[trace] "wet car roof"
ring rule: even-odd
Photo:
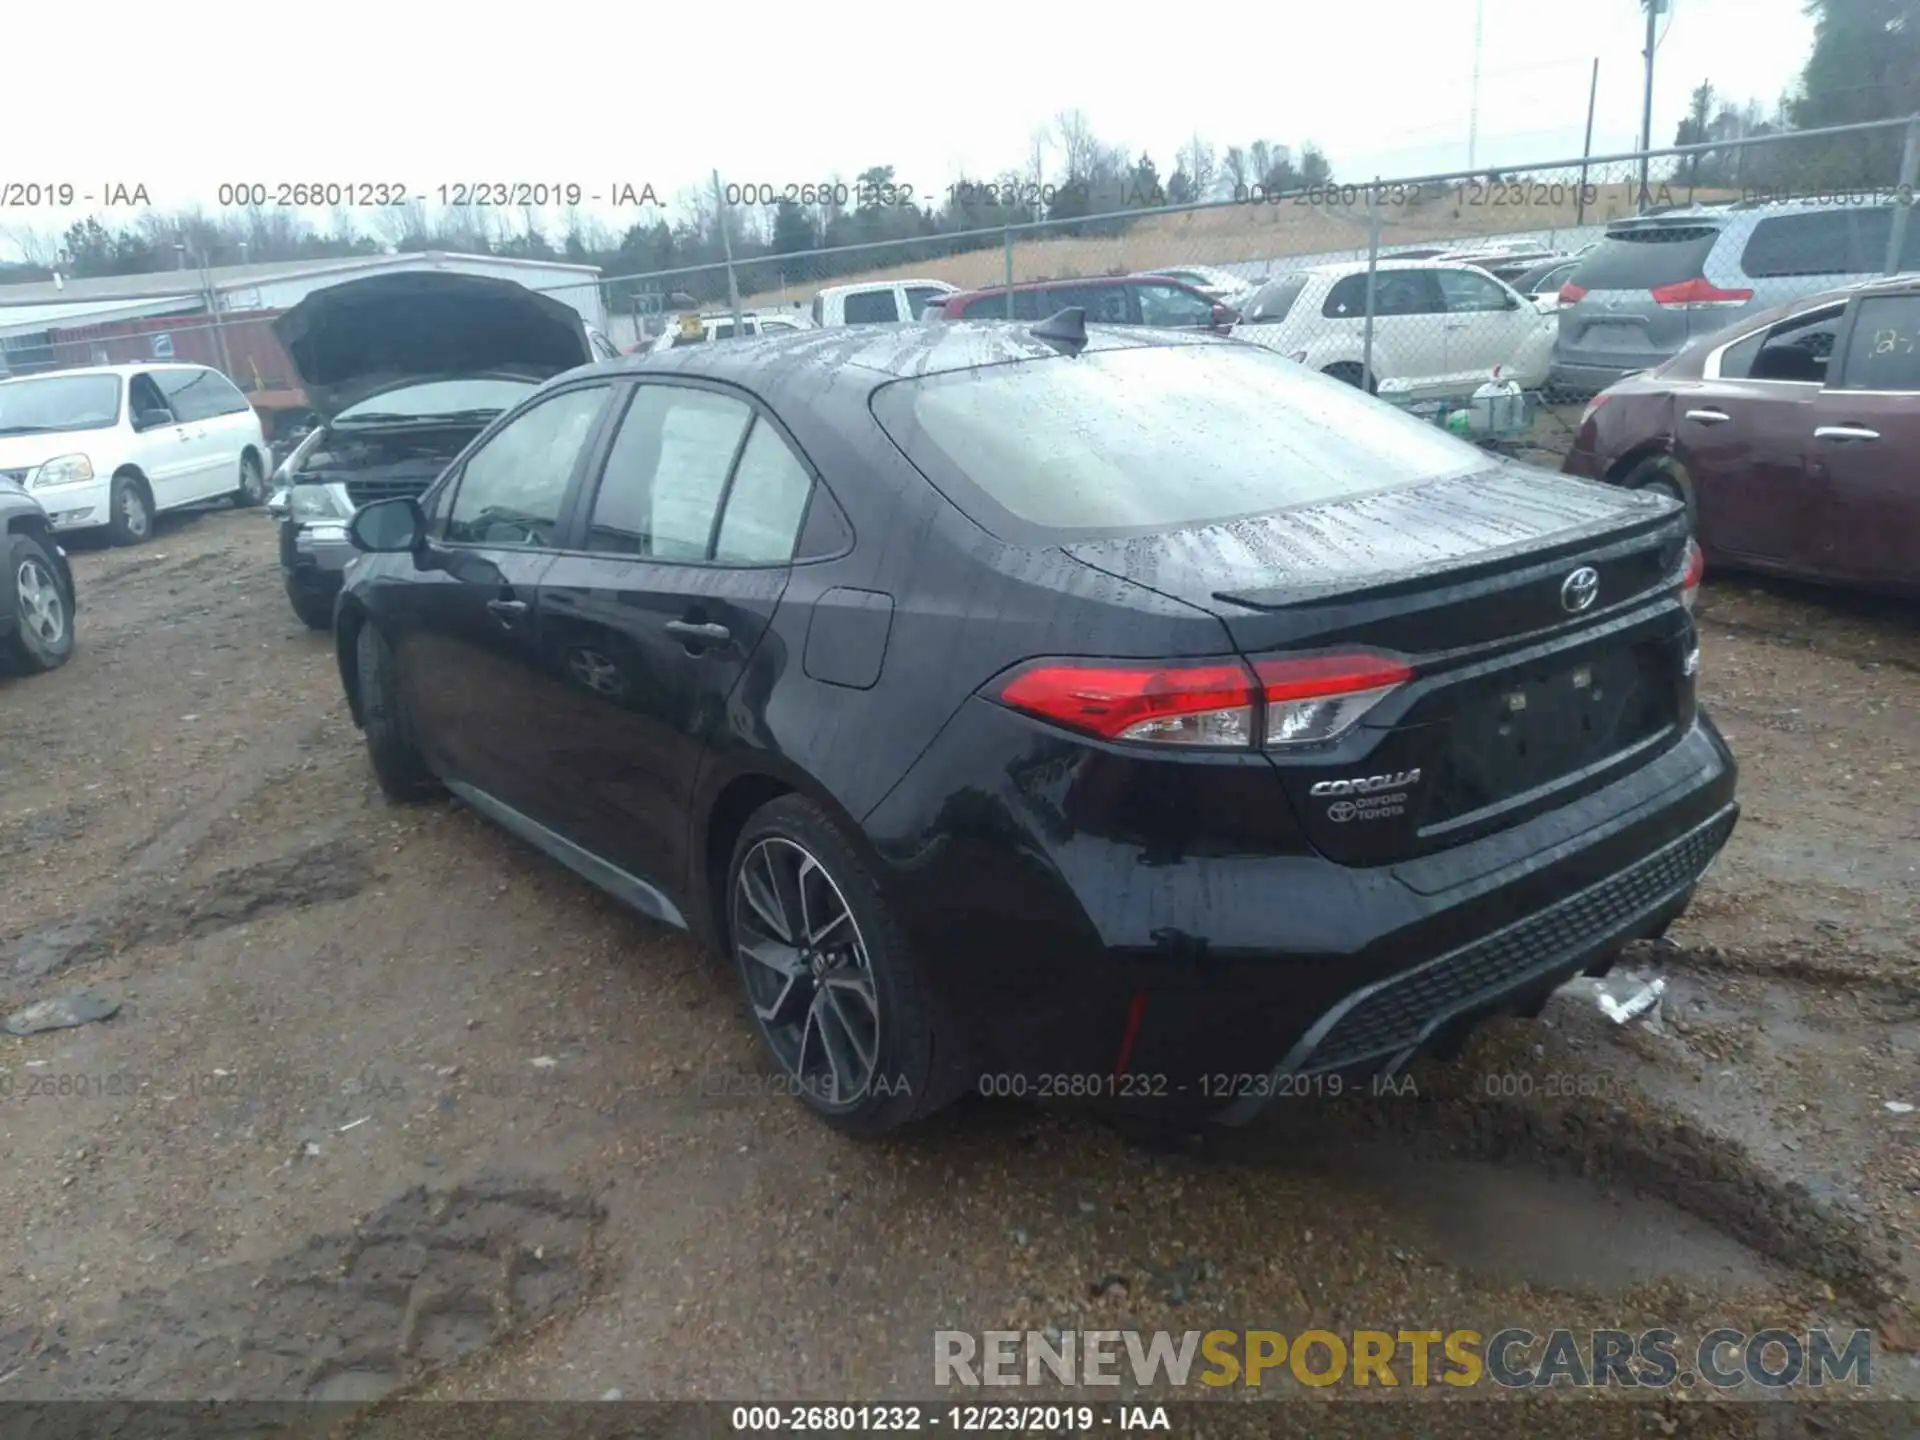
[[[852,368],[872,372],[875,381],[1058,356],[1058,350],[1031,334],[1033,323],[998,320],[912,323],[890,326],[849,326],[799,331],[792,335],[747,337],[602,362],[606,372],[678,373],[741,382],[752,388],[787,383],[808,373]],[[1171,345],[1238,343],[1219,336],[1143,331],[1141,327],[1087,326],[1088,353]]]

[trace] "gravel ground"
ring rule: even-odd
[[[0,682],[0,1000],[7,1010],[81,989],[120,1002],[110,1021],[1,1041],[0,1397],[521,1398],[927,1399],[935,1328],[1552,1328],[1871,1327],[1878,1397],[1920,1396],[1920,1158],[1920,997],[1916,870],[1920,865],[1920,610],[1739,577],[1711,581],[1702,601],[1706,695],[1743,762],[1744,821],[1689,917],[1629,965],[1670,986],[1656,1016],[1618,1028],[1573,987],[1537,1023],[1501,1022],[1401,1095],[1282,1103],[1255,1128],[1191,1138],[1131,1136],[1093,1117],[974,1100],[915,1136],[871,1147],[834,1136],[769,1088],[728,971],[451,802],[403,811],[378,798],[342,699],[328,641],[299,625],[280,594],[271,527],[260,515],[217,510],[169,521],[145,548],[78,552],[80,648],[57,674]],[[1912,1434],[1913,1415],[1887,1406],[1692,1404],[1674,1396],[1583,1410],[1580,1435]],[[1533,1412],[1430,1392],[1416,1427],[1427,1436],[1543,1433]],[[1381,1411],[1339,1392],[1307,1414],[1312,1434],[1367,1433]]]

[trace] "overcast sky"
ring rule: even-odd
[[[420,195],[460,181],[579,182],[591,194],[650,183],[668,200],[718,167],[725,181],[776,183],[845,177],[882,162],[923,195],[1025,163],[1033,130],[1066,107],[1084,110],[1101,139],[1152,152],[1164,179],[1182,140],[1196,130],[1220,148],[1256,138],[1321,144],[1341,178],[1433,172],[1467,164],[1477,0],[1270,0],[1132,11],[983,1],[952,10],[903,4],[706,5],[681,20],[664,6],[579,0],[567,5],[449,7],[333,0],[296,22],[254,6],[202,0],[166,24],[129,5],[117,21],[80,6],[20,3],[8,17],[8,50],[17,58],[87,52],[84,82],[63,64],[10,65],[0,181],[70,181],[88,194],[111,182],[144,183],[154,205],[213,204],[222,181],[401,182]],[[1592,63],[1601,59],[1595,153],[1632,148],[1640,125],[1642,12],[1637,1],[1485,0],[1477,164],[1486,168],[1580,153]],[[1668,144],[1696,83],[1770,104],[1795,80],[1813,39],[1801,0],[1673,0],[1656,66],[1654,139]],[[0,209],[0,235],[62,229],[91,207],[66,211]],[[101,45],[75,31],[123,26],[132,43]]]

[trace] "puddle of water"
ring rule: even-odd
[[[1434,1254],[1467,1273],[1499,1285],[1519,1284],[1606,1296],[1670,1276],[1703,1288],[1733,1290],[1766,1285],[1778,1277],[1766,1261],[1742,1244],[1663,1200],[1623,1192],[1610,1195],[1584,1180],[1524,1164],[1417,1158],[1398,1148],[1382,1147],[1354,1151],[1338,1163],[1374,1191],[1380,1208],[1403,1220]]]

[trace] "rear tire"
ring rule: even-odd
[[[241,457],[238,488],[232,493],[231,499],[235,508],[250,508],[263,504],[268,494],[265,475],[260,459],[249,452]]]
[[[73,600],[61,583],[60,570],[43,544],[30,534],[0,535],[0,606],[14,618],[13,632],[0,642],[0,664],[17,674],[46,672],[67,662],[73,647]]]
[[[401,700],[392,651],[376,627],[370,621],[363,623],[356,639],[356,669],[361,711],[369,758],[380,788],[389,800],[399,803],[414,803],[437,795],[443,789],[415,747],[411,725]]]
[[[756,1029],[789,1088],[824,1122],[853,1137],[874,1138],[929,1117],[964,1093],[970,1080],[949,1025],[941,1024],[908,943],[870,871],[830,817],[803,796],[785,795],[758,809],[742,828],[728,868],[726,941],[743,984]]]
[[[153,501],[143,480],[132,474],[122,474],[115,477],[110,488],[110,516],[108,528],[113,543],[122,547],[143,543],[153,536],[155,510]]]

